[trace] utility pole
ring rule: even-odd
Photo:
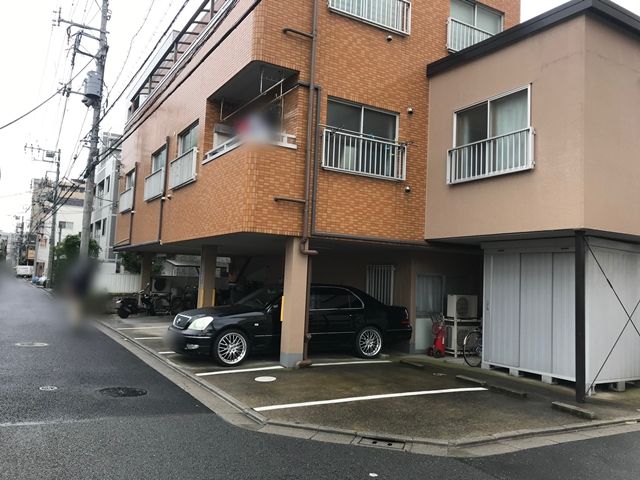
[[[98,53],[94,56],[96,63],[96,72],[90,72],[85,82],[85,89],[83,103],[89,107],[93,107],[93,117],[90,135],[90,149],[85,172],[85,186],[80,251],[80,259],[87,259],[89,255],[90,233],[90,228],[94,197],[94,172],[99,156],[99,134],[106,59],[109,46],[107,40],[107,24],[110,17],[109,0],[102,0],[101,9],[101,24],[99,29],[86,25],[79,24],[72,21],[62,19],[58,10],[57,24],[64,23],[86,30],[99,32],[98,38],[85,32],[77,38],[74,48],[75,53],[87,54],[78,48],[81,37],[87,37],[99,41]]]
[[[46,273],[47,283],[50,288],[53,286],[53,274],[54,252],[56,241],[55,235],[56,231],[57,215],[57,211],[60,205],[58,205],[60,197],[60,169],[61,153],[60,149],[56,150],[47,150],[39,147],[25,146],[25,151],[29,149],[32,153],[36,152],[43,155],[43,158],[34,158],[34,160],[50,163],[54,163],[56,167],[55,174],[55,181],[53,187],[51,218],[51,225],[49,237],[49,248]],[[38,233],[39,227],[36,226],[36,256],[33,267],[37,267]]]

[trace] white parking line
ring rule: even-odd
[[[314,363],[310,366],[314,367],[329,366],[352,365],[376,364],[392,363],[392,360],[366,360],[362,361],[350,361],[336,362],[318,363]]]
[[[196,376],[206,376],[228,374],[239,373],[252,372],[272,370],[282,369],[285,367],[279,366],[272,366],[270,367],[250,368],[246,369],[224,370],[209,372],[197,373]]]
[[[161,355],[166,355],[173,354],[176,352],[172,351],[163,351],[159,352],[156,352]]]
[[[156,339],[161,340],[164,338],[160,336],[156,336],[154,337],[134,337],[134,340],[154,340]]]
[[[164,325],[162,326],[156,326],[136,327],[127,327],[117,328],[118,331],[127,330],[138,330],[153,329],[157,329],[161,328],[166,329],[168,325]]]
[[[487,388],[477,387],[471,387],[467,388],[462,388],[438,390],[421,391],[405,392],[389,394],[373,395],[357,397],[351,397],[317,401],[275,405],[259,407],[254,408],[255,411],[259,412],[302,407],[353,402],[391,398],[444,394],[487,391]]]

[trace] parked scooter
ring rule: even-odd
[[[148,316],[163,315],[170,315],[176,313],[172,303],[172,297],[170,293],[163,293],[151,292],[151,287],[148,283],[144,290],[139,291],[138,296],[125,297],[119,298],[116,302],[117,308],[117,312],[120,318],[127,318],[131,315],[142,313]]]

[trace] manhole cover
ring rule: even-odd
[[[270,376],[259,376],[254,379],[256,382],[265,383],[276,381],[276,377]]]
[[[126,397],[134,397],[146,395],[147,391],[143,389],[127,387],[110,387],[98,390],[98,394],[99,393],[106,396],[115,398]]]
[[[49,345],[47,343],[39,342],[20,342],[15,344],[15,346],[22,347],[44,347]]]
[[[58,387],[50,385],[46,385],[48,386],[43,386],[39,387],[39,390],[44,391],[54,391],[58,389]]]

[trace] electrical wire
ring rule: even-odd
[[[39,104],[23,114],[9,122],[1,126],[0,127],[0,131],[16,123],[39,109],[45,105],[57,95],[62,92],[66,90],[66,88],[70,86],[71,82],[77,78],[91,63],[93,61],[89,61],[68,83],[64,85],[51,95]]]

